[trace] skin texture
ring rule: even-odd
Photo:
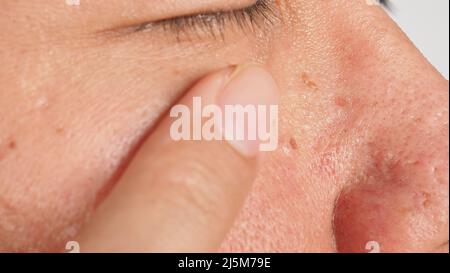
[[[154,19],[163,14],[177,14],[203,10],[188,3],[172,10],[146,15],[150,8],[144,4],[134,7],[117,0],[104,7],[87,0],[78,7],[67,6],[63,1],[5,0],[0,13],[0,162],[0,251],[60,251],[77,232],[113,185],[142,140],[172,103],[200,78],[211,71],[230,65],[253,62],[265,66],[273,75],[281,90],[279,150],[267,155],[242,212],[221,247],[220,251],[296,251],[301,252],[364,251],[367,241],[378,241],[383,252],[448,251],[449,224],[448,149],[448,82],[430,65],[381,8],[360,0],[309,1],[305,0],[275,1],[277,20],[260,28],[241,30],[232,26],[225,29],[223,39],[200,33],[178,37],[160,29],[136,33],[121,31],[123,26]],[[209,1],[205,10],[222,8],[223,1]],[[233,8],[246,5],[245,1],[231,1]]]

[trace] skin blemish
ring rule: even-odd
[[[60,135],[64,134],[65,131],[63,127],[57,127],[56,126],[55,131],[58,135]]]
[[[17,147],[17,143],[13,140],[11,140],[8,145],[8,148],[11,150],[15,150]]]
[[[419,192],[421,193],[416,193],[416,199],[418,200],[419,208],[419,209],[421,208],[426,209],[430,207],[431,203],[431,201],[432,197],[430,193],[426,192]]]
[[[292,149],[294,150],[298,150],[299,147],[297,141],[296,142],[295,138],[291,137],[293,138],[290,138],[289,144]]]
[[[312,81],[306,73],[302,73],[300,76],[301,81],[310,89],[315,91],[318,90],[318,87],[316,83]]]
[[[347,101],[344,97],[338,96],[334,98],[335,105],[336,105],[340,107],[344,107],[347,106]]]
[[[1,143],[0,144],[0,160],[4,159],[8,154],[9,151],[14,150],[17,148],[17,144],[15,140],[10,140],[9,142]]]

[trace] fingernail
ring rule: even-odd
[[[237,66],[228,78],[228,82],[219,94],[218,102],[222,109],[224,115],[223,133],[225,138],[235,150],[246,157],[255,157],[260,151],[260,146],[261,140],[258,128],[262,118],[267,121],[264,127],[269,130],[271,117],[270,106],[278,105],[278,88],[276,83],[270,73],[260,66],[252,65]],[[258,110],[262,108],[266,109],[264,113]],[[238,110],[244,110],[244,112],[236,114]],[[249,111],[254,114],[249,114]]]

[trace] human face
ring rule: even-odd
[[[279,149],[267,156],[246,205],[221,250],[226,251],[293,251],[304,252],[365,251],[366,242],[377,240],[383,251],[448,251],[449,210],[448,165],[448,82],[429,64],[380,7],[368,4],[365,0],[310,1],[306,0],[268,1],[267,7],[253,10],[253,24],[239,10],[254,5],[255,0],[155,1],[109,1],[81,0],[79,7],[62,1],[40,0],[4,0],[0,12],[0,175],[0,251],[44,251],[63,250],[66,240],[71,239],[114,184],[138,145],[159,119],[185,90],[206,73],[229,65],[258,62],[273,74],[281,90]],[[180,20],[173,22],[165,19],[200,13],[209,14],[218,10],[235,10],[234,15],[212,22],[222,27],[199,21]],[[150,26],[144,22],[163,22]]]

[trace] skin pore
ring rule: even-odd
[[[61,251],[68,240],[74,238],[83,224],[113,186],[142,141],[160,118],[185,90],[207,73],[231,65],[249,63],[261,64],[272,73],[281,90],[279,149],[267,155],[245,206],[220,250],[231,251],[365,252],[366,242],[378,241],[382,251],[448,251],[448,129],[448,82],[432,67],[379,6],[370,5],[364,0],[311,0],[271,1],[270,23],[258,17],[255,25],[246,26],[226,21],[220,31],[184,28],[178,32],[172,27],[139,27],[146,23],[186,15],[239,9],[250,6],[255,1],[175,1],[171,4],[115,0],[106,5],[94,0],[81,1],[80,7],[68,6],[62,1],[38,0],[6,0],[0,12],[0,84],[0,251]]]

